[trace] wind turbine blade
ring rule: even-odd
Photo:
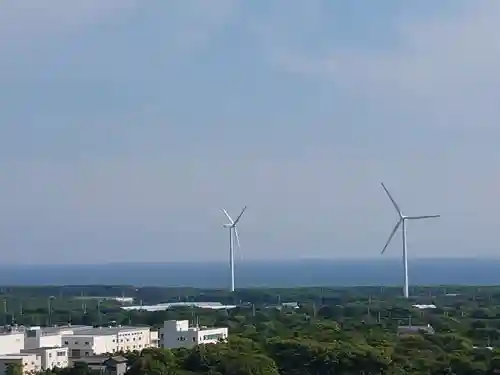
[[[236,225],[239,221],[245,211],[247,207],[248,206],[244,206],[244,207],[239,215],[234,222],[233,225]]]
[[[404,219],[400,219],[397,224],[396,224],[387,241],[381,252],[383,255],[386,250],[392,239],[396,233],[403,220]]]
[[[238,232],[237,228],[235,226],[234,229],[234,234],[238,248],[241,248]]]
[[[384,184],[385,183],[381,183],[381,184],[387,195],[391,201],[399,215],[402,216],[402,213],[398,205],[393,198]]]
[[[234,225],[234,222],[228,213],[223,207],[222,209],[223,213],[224,213],[230,222],[230,223]]]
[[[425,219],[434,218],[438,218],[441,216],[439,215],[427,215],[423,216],[411,216],[406,218],[412,220]]]

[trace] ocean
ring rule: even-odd
[[[124,263],[85,265],[0,265],[0,285],[97,285],[95,284],[175,287],[184,286],[210,288],[226,288],[229,282],[229,268],[227,263],[207,263],[193,262],[189,263]],[[402,277],[402,261],[391,259],[387,260],[322,260],[249,262],[241,263],[235,266],[237,288],[258,287],[338,286],[380,285],[387,286],[401,285]],[[416,259],[409,262],[410,285],[500,285],[500,259]]]

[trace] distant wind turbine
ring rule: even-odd
[[[392,239],[401,225],[402,227],[403,255],[404,277],[404,287],[403,291],[405,299],[409,297],[408,270],[407,248],[406,231],[406,220],[414,220],[435,218],[439,218],[440,215],[411,216],[405,216],[383,183],[381,184],[387,195],[391,201],[397,212],[399,216],[399,220],[392,231],[386,243],[381,252],[382,255],[386,250]]]
[[[229,229],[229,252],[230,262],[231,284],[231,292],[235,292],[235,284],[234,261],[234,243],[233,238],[236,239],[237,244],[240,249],[240,243],[239,238],[238,231],[236,226],[240,220],[247,207],[245,206],[241,212],[235,220],[233,220],[226,210],[222,209],[223,213],[225,214],[228,219],[230,223],[226,224],[222,226]]]

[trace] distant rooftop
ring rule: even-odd
[[[416,325],[402,326],[398,326],[398,333],[401,334],[409,334],[422,332],[430,334],[434,334],[436,332],[430,324],[427,325]]]
[[[192,307],[204,309],[233,309],[237,307],[236,305],[224,305],[219,302],[172,302],[170,303],[162,303],[154,305],[143,305],[125,306],[120,308],[127,310],[133,310],[156,311],[164,311],[172,308],[179,307]]]
[[[419,309],[435,309],[436,307],[436,305],[432,304],[415,304],[413,305],[412,306]]]

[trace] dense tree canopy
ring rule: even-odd
[[[500,287],[429,287],[413,288],[411,301],[398,298],[399,289],[370,287],[348,288],[259,289],[238,291],[233,295],[224,291],[158,288],[94,287],[39,288],[4,288],[5,310],[1,318],[27,324],[39,324],[67,322],[93,324],[147,324],[158,328],[166,319],[188,319],[206,325],[228,326],[231,332],[228,342],[185,349],[147,349],[139,353],[124,353],[129,362],[129,375],[166,374],[262,375],[267,374],[297,375],[386,374],[489,374],[500,373],[500,352],[496,349],[500,339]],[[124,312],[116,302],[74,299],[84,293],[103,296],[127,294],[137,299],[153,303],[177,300],[235,302],[240,306],[230,310],[215,311],[186,308],[160,312]],[[398,325],[430,325],[436,330],[434,334],[420,332],[398,335]],[[53,370],[62,375],[84,375],[90,371],[86,368]],[[288,308],[280,302],[299,302],[299,308]],[[436,306],[428,309],[417,308],[416,304]],[[23,305],[22,315],[13,307]]]

